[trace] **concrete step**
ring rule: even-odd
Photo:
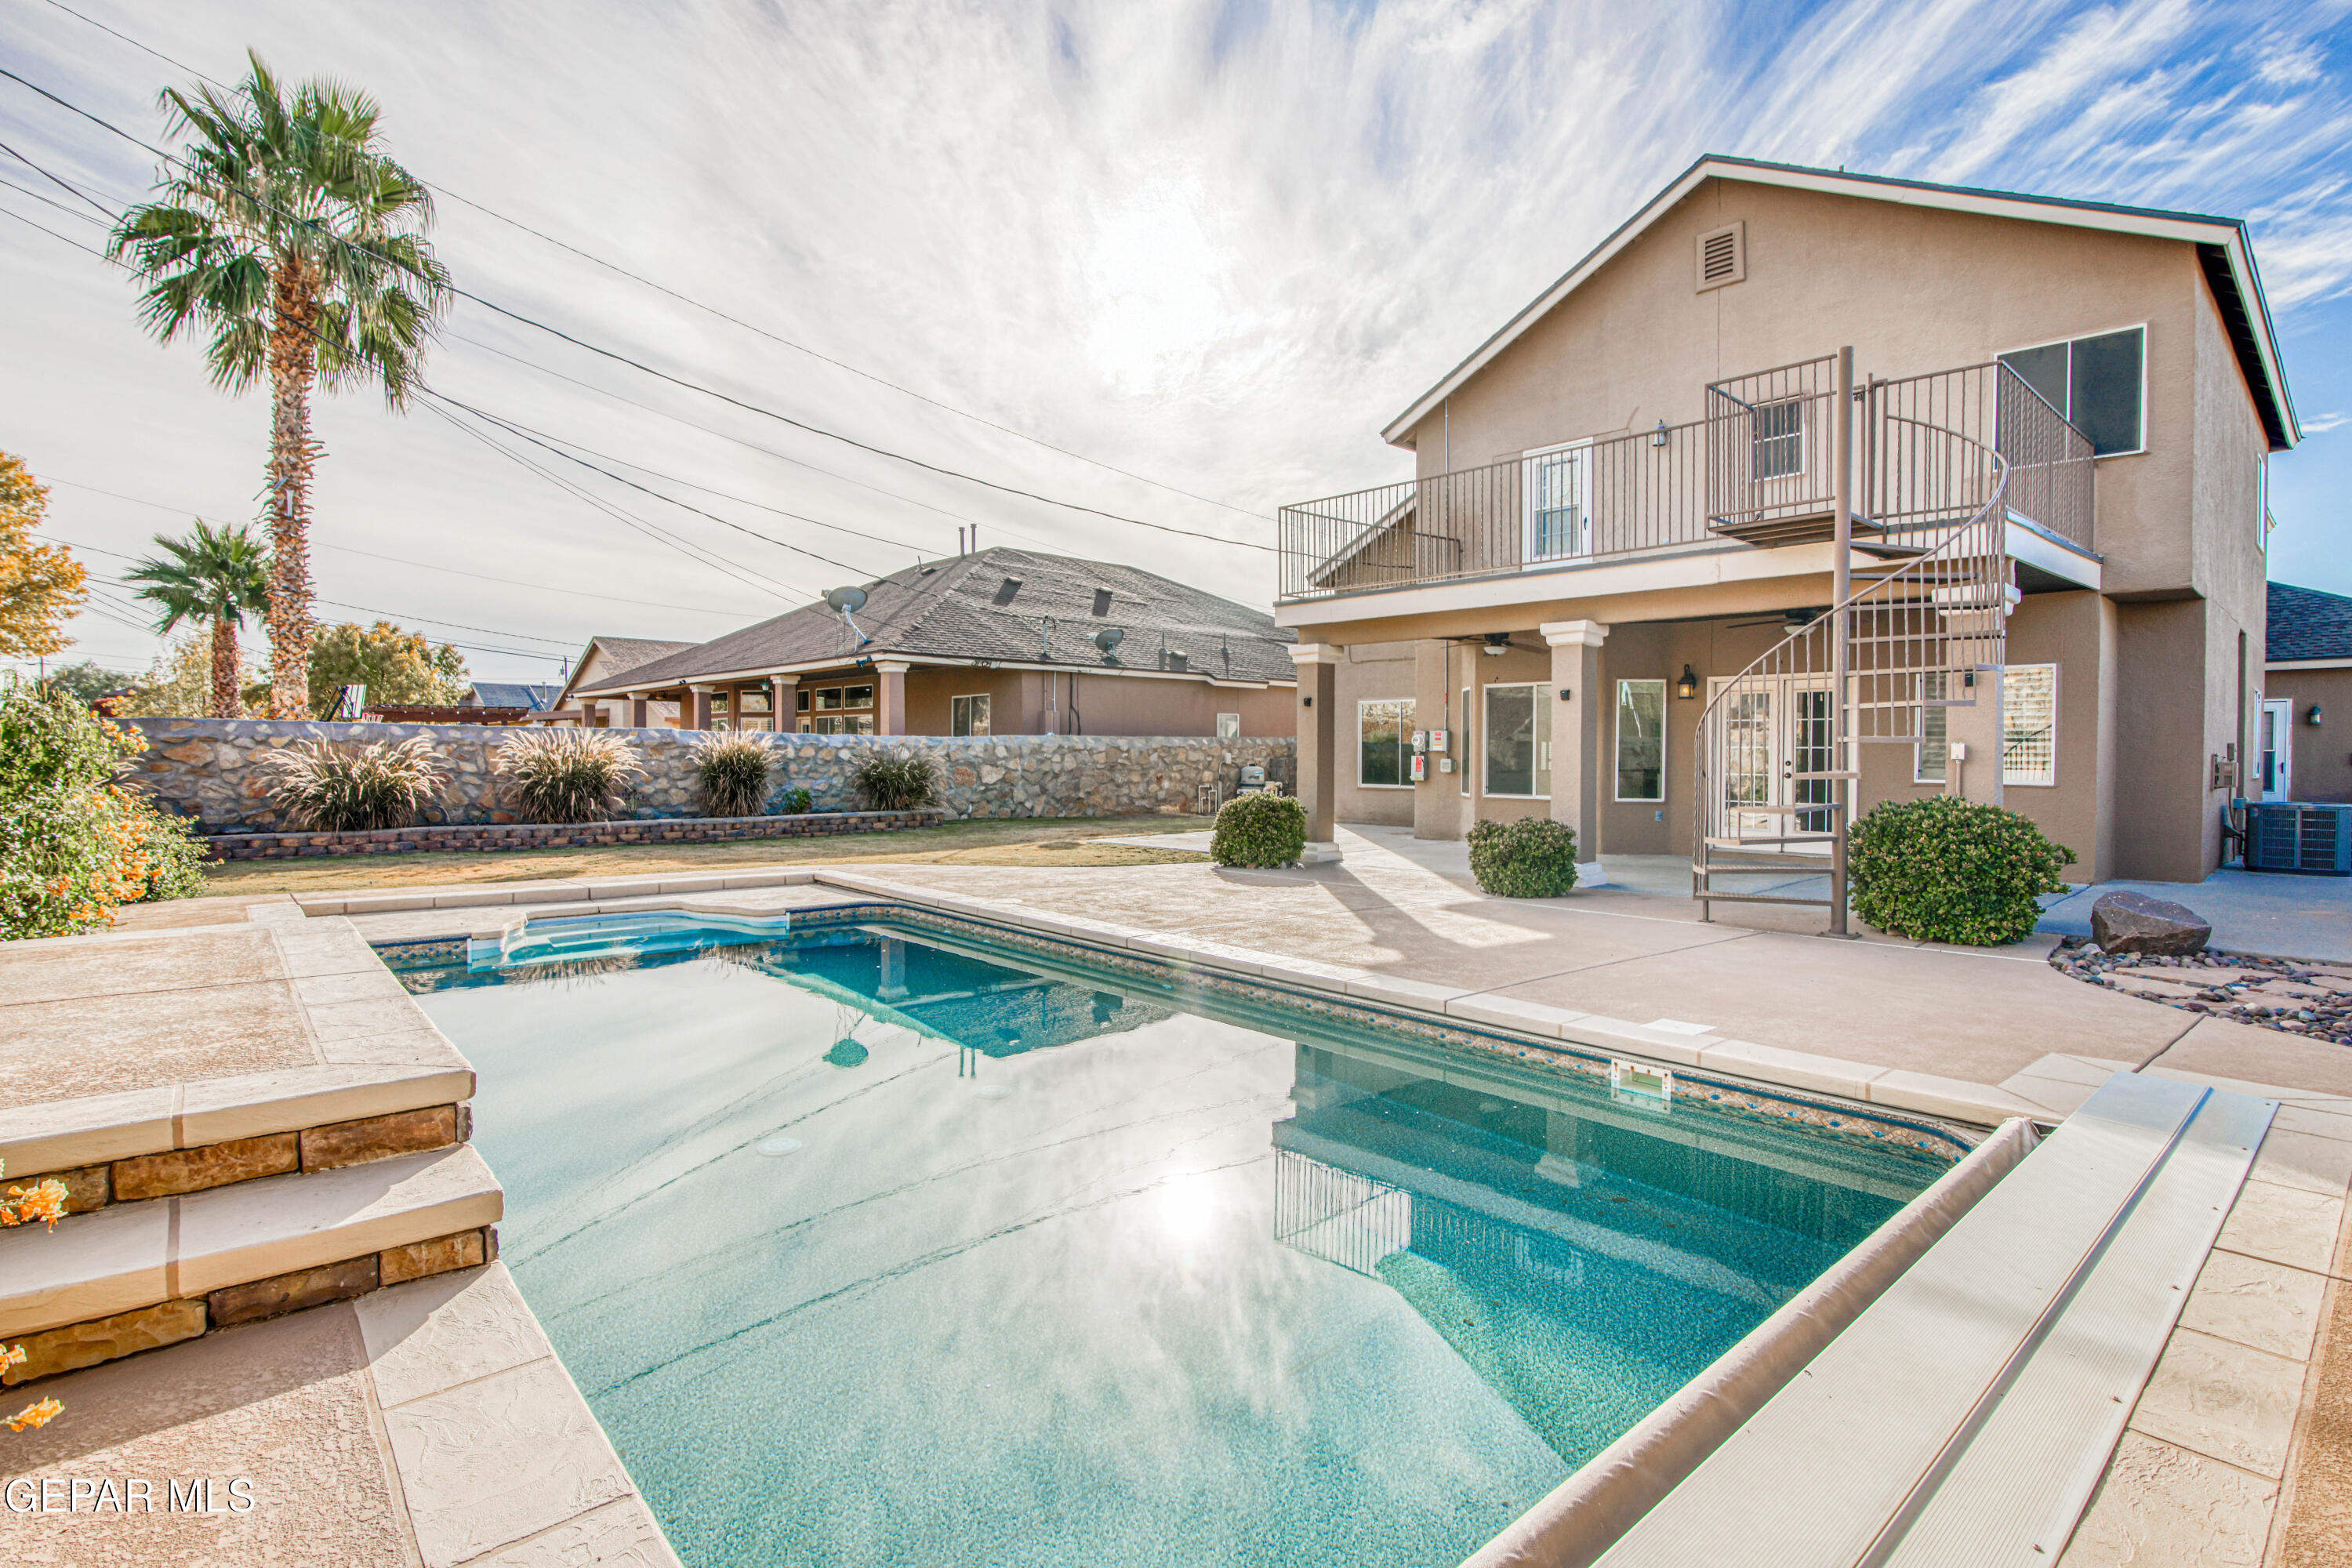
[[[492,1226],[503,1215],[502,1192],[488,1167],[469,1144],[335,1169],[270,1176],[180,1195],[119,1204],[70,1218],[54,1229],[30,1225],[0,1232],[0,1339],[10,1340],[174,1302],[191,1302],[227,1289],[344,1263]]]

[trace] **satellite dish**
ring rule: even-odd
[[[1124,638],[1124,631],[1116,627],[1104,627],[1092,634],[1091,639],[1106,657],[1110,656]]]
[[[867,595],[861,587],[847,586],[828,590],[824,596],[825,604],[835,610],[845,613],[852,613],[864,607],[867,601]]]

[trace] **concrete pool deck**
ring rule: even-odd
[[[889,866],[833,873],[677,879],[698,906],[765,911],[868,895],[963,900],[1043,923],[1092,920],[1205,949],[1266,955],[1490,1004],[1691,1026],[1760,1047],[1743,1069],[1764,1079],[1825,1055],[1874,1079],[1905,1072],[1964,1081],[2057,1119],[2115,1071],[2134,1068],[2283,1097],[2278,1119],[2065,1563],[2340,1562],[2352,1510],[2352,1438],[2340,1415],[2352,1369],[2345,1191],[2352,1183],[2352,1075],[2336,1048],[2182,1012],[2065,979],[2041,959],[2053,937],[1990,953],[1887,940],[1836,943],[1769,923],[1700,925],[1665,894],[1624,887],[1536,902],[1492,900],[1383,838],[1357,835],[1342,865],[1282,872],[1226,871],[1203,864],[1107,868]],[[42,1382],[76,1416],[14,1439],[12,1475],[257,1475],[305,1500],[244,1521],[157,1520],[151,1534],[85,1535],[92,1517],[10,1521],[58,1562],[322,1560],[442,1564],[675,1561],[499,1265],[489,1264],[251,1325]],[[283,1030],[264,989],[289,977],[245,971],[217,954],[141,976],[129,947],[150,934],[207,954],[224,931],[346,931],[377,942],[470,933],[533,909],[667,901],[651,884],[598,881],[368,895],[204,900],[138,910],[125,932],[0,952],[0,1001],[43,1040],[72,1045],[58,1018],[90,1018],[70,1080],[85,1089],[128,1060],[178,1083],[254,1067],[242,1060],[170,1062],[121,1005],[256,1018],[284,1050]],[[102,959],[36,973],[61,951]]]

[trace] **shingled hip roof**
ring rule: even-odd
[[[2267,586],[2266,660],[2273,663],[2352,659],[2352,597],[2272,582]]]
[[[868,602],[853,615],[857,629],[821,603],[807,605],[581,688],[583,695],[595,696],[879,658],[1032,665],[1130,674],[1176,669],[1196,676],[1253,683],[1292,682],[1297,677],[1286,649],[1297,638],[1268,614],[1130,566],[999,547],[950,560],[910,567],[864,584]],[[1125,640],[1108,653],[1093,638],[1103,627],[1118,627]],[[1184,655],[1182,663],[1162,663],[1162,638],[1169,656]]]

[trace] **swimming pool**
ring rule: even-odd
[[[1604,1063],[1245,984],[1204,984],[1150,966],[877,907],[796,919],[789,935],[713,947],[544,944],[549,961],[468,970],[459,943],[385,951],[387,960],[478,1069],[477,1142],[508,1189],[502,1255],[687,1563],[1455,1563],[1642,1416],[1948,1168],[1961,1146],[1937,1128],[1701,1080],[1675,1082],[1672,1100],[1611,1083]]]

